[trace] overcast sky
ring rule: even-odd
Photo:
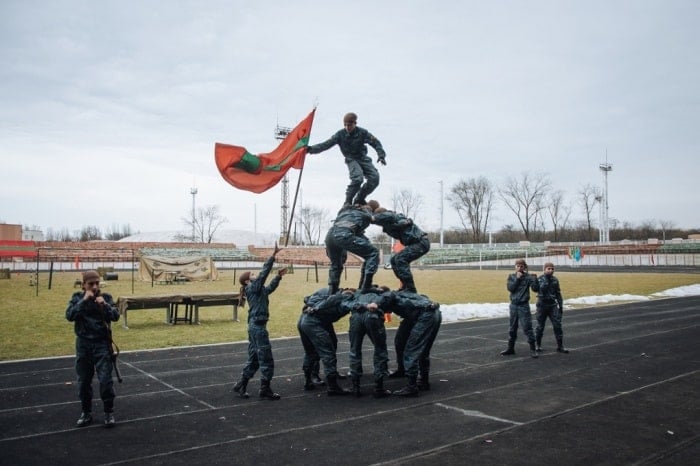
[[[684,228],[700,228],[698,193],[700,140],[700,2],[695,0],[479,1],[185,1],[1,0],[0,5],[0,221],[73,231],[90,224],[104,229],[128,223],[133,232],[185,230],[182,218],[191,215],[191,187],[197,187],[196,206],[219,205],[229,228],[277,233],[280,225],[280,186],[258,195],[234,189],[221,178],[214,163],[214,142],[242,145],[255,154],[273,150],[275,125],[295,126],[318,103],[310,142],[319,143],[341,128],[343,113],[356,111],[359,124],[380,139],[387,153],[387,167],[380,167],[381,185],[372,196],[388,206],[396,189],[412,189],[425,199],[419,219],[425,230],[440,229],[440,180],[446,195],[457,181],[483,175],[497,185],[526,171],[547,174],[572,203],[582,184],[604,185],[599,166],[608,156],[610,217],[635,224],[662,219]],[[302,202],[336,212],[343,200],[348,171],[337,148],[308,157],[301,184]],[[518,221],[500,204],[494,212],[493,230]],[[444,228],[460,225],[454,209],[445,201]],[[291,200],[299,172],[290,175]],[[581,209],[575,205],[572,219],[584,218]]]

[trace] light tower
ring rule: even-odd
[[[443,184],[443,180],[439,180],[440,188],[440,247],[442,248],[444,245],[444,199]]]
[[[195,230],[196,220],[195,199],[197,192],[198,194],[198,190],[196,187],[192,187],[190,191],[190,192],[192,196],[192,242],[195,242]]]
[[[609,229],[609,208],[608,185],[608,174],[612,169],[612,164],[608,163],[607,158],[607,150],[606,153],[606,161],[600,164],[599,168],[603,174],[604,179],[603,208],[603,219],[601,227],[601,234],[600,239],[602,244],[607,244],[610,242]]]
[[[286,238],[287,232],[288,220],[289,192],[288,188],[289,182],[287,174],[285,174],[281,182],[281,204],[280,227],[280,244],[287,244]],[[293,128],[283,127],[277,125],[275,129],[275,138],[278,140],[283,140],[289,135]]]

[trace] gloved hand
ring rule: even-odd
[[[377,162],[382,165],[385,166],[386,166],[386,161],[385,156],[378,156]]]

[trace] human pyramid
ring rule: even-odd
[[[364,337],[368,336],[374,347],[373,367],[374,385],[372,395],[376,398],[388,397],[393,393],[384,387],[384,378],[407,377],[407,385],[392,394],[400,396],[418,396],[420,391],[429,391],[429,355],[442,320],[439,304],[418,293],[409,264],[429,251],[430,245],[427,234],[402,214],[385,209],[375,200],[366,201],[366,197],[379,185],[379,174],[367,152],[367,145],[373,146],[378,155],[378,163],[386,166],[386,155],[380,141],[365,129],[357,126],[357,115],[349,113],[344,116],[344,127],[325,142],[307,147],[308,154],[320,153],[338,144],[348,167],[350,179],[344,202],[325,238],[326,252],[330,262],[328,285],[305,298],[298,325],[304,351],[303,368],[305,378],[304,391],[325,385],[329,396],[355,395],[361,397],[362,349]],[[261,375],[259,398],[274,400],[281,399],[270,387],[274,372],[274,362],[266,325],[269,318],[269,296],[278,286],[287,269],[281,268],[266,287],[265,283],[280,249],[276,243],[274,252],[265,262],[259,274],[245,272],[240,276],[241,292],[249,302],[248,326],[249,344],[247,361],[233,390],[242,398],[248,398],[247,385],[259,368]],[[404,245],[403,249],[391,258],[392,269],[402,286],[394,291],[373,282],[379,263],[379,251],[364,234],[370,224],[380,225],[384,232]],[[343,389],[337,381],[342,377],[337,370],[337,337],[333,324],[349,314],[350,318],[349,334],[350,346],[349,359],[352,390]],[[358,288],[339,289],[340,279],[348,251],[364,258]],[[394,313],[402,318],[395,339],[398,369],[390,374],[388,370],[388,353],[384,323],[386,313]],[[325,372],[325,382],[318,376],[321,361]]]
[[[368,144],[378,153],[378,163],[386,166],[386,155],[379,140],[366,130],[357,126],[357,117],[353,112],[344,116],[344,127],[325,142],[307,147],[307,153],[319,153],[338,145],[348,167],[350,179],[344,202],[325,238],[326,251],[330,261],[328,285],[305,298],[298,325],[304,351],[303,368],[305,377],[304,390],[313,390],[325,384],[329,396],[350,395],[361,396],[362,348],[364,337],[368,336],[374,347],[373,363],[374,397],[381,398],[393,395],[384,386],[384,378],[407,377],[407,385],[393,394],[407,397],[418,396],[420,392],[429,390],[430,352],[442,322],[440,305],[418,291],[409,264],[430,250],[428,236],[409,218],[381,207],[379,202],[365,199],[379,185],[379,174],[367,153]],[[92,379],[97,374],[104,411],[104,426],[115,426],[113,373],[117,368],[118,349],[112,340],[111,323],[119,320],[120,315],[111,294],[101,292],[98,271],[84,271],[80,290],[73,293],[66,309],[66,319],[74,323],[76,338],[76,374],[81,413],[75,427],[83,427],[92,423]],[[516,271],[508,276],[506,287],[510,294],[510,315],[508,348],[500,353],[504,356],[513,355],[518,327],[522,325],[533,359],[542,351],[541,342],[546,319],[551,320],[559,353],[570,353],[563,345],[563,298],[558,280],[554,275],[554,264],[546,262],[541,277],[528,273],[525,261],[519,258],[515,263]],[[248,359],[233,389],[241,398],[249,398],[246,385],[259,369],[261,374],[259,395],[261,399],[277,400],[281,397],[270,388],[274,367],[271,345],[266,327],[269,316],[269,295],[275,291],[288,269],[281,268],[269,284],[265,285],[280,248],[275,244],[274,252],[265,262],[259,274],[249,271],[240,275],[241,293],[248,301]],[[380,225],[385,233],[400,242],[405,247],[391,258],[392,270],[402,284],[397,291],[373,283],[379,260],[379,251],[363,233],[370,224]],[[337,336],[332,324],[349,314],[350,318],[349,333],[351,390],[343,389],[337,381],[342,378],[337,369]],[[349,251],[364,259],[358,288],[339,289],[340,278]],[[393,313],[402,318],[394,340],[398,368],[389,374],[384,314]],[[532,329],[529,290],[537,292],[537,329]],[[322,361],[325,373],[325,382],[318,376]]]

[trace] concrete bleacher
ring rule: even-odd
[[[326,255],[325,246],[289,246],[284,248],[277,254],[277,262],[290,264],[327,266],[331,263]],[[249,246],[249,251],[257,260],[264,261],[274,252],[274,247],[261,247]],[[362,265],[362,259],[349,252],[345,265],[352,267]]]
[[[256,259],[247,249],[237,248],[222,248],[200,247],[172,248],[164,245],[159,247],[153,247],[141,248],[140,253],[144,256],[179,257],[211,257],[217,261],[249,261]]]
[[[542,256],[545,251],[545,247],[533,246],[518,248],[482,247],[445,247],[441,248],[433,246],[429,252],[417,261],[419,265],[432,265],[462,263],[508,259],[538,256]]]

